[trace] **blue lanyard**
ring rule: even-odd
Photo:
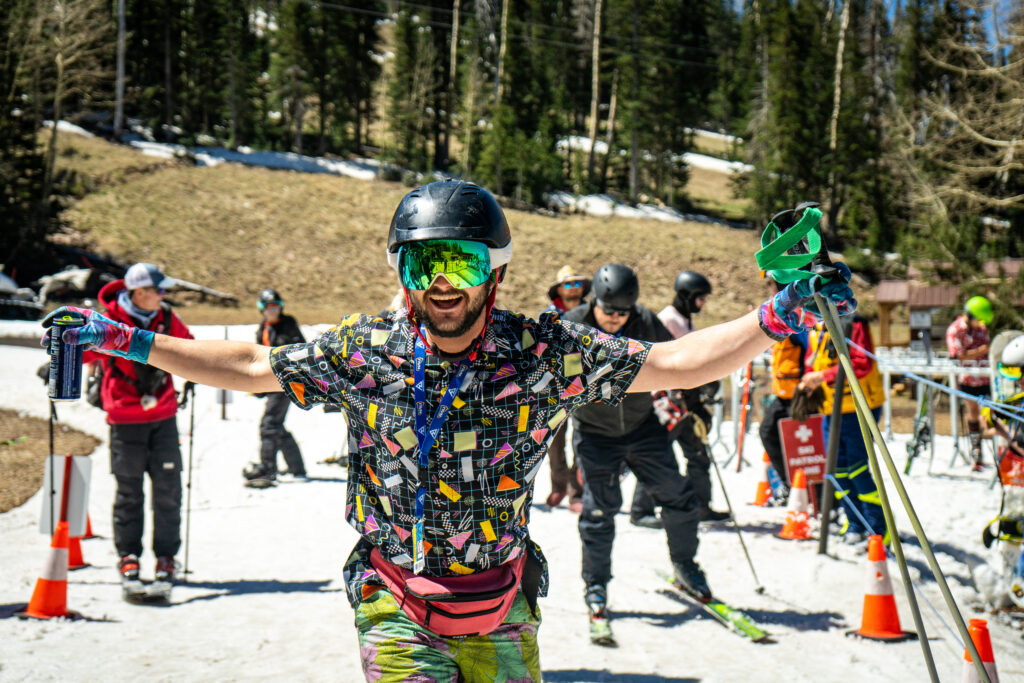
[[[458,362],[455,375],[442,396],[433,417],[428,424],[425,379],[426,348],[418,334],[415,343],[414,370],[415,427],[419,448],[418,484],[415,501],[415,522],[413,532],[413,572],[419,574],[423,569],[425,564],[423,539],[426,490],[429,479],[428,475],[429,455],[450,413],[450,409],[462,386],[470,367],[469,362],[465,360]]]

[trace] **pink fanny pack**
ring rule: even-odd
[[[403,609],[413,621],[439,635],[449,637],[490,633],[502,623],[510,610],[518,591],[527,553],[498,567],[464,576],[450,577],[433,577],[421,576],[383,559],[376,547],[370,554],[371,563]]]

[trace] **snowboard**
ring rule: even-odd
[[[248,479],[243,482],[245,487],[256,489],[262,489],[271,488],[277,486],[277,481],[268,479],[256,479],[248,480]]]
[[[173,583],[168,581],[153,581],[147,584],[140,579],[129,579],[122,576],[122,596],[125,601],[134,604],[167,604],[170,600]]]

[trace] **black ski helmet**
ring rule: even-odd
[[[700,310],[693,307],[697,298],[711,294],[712,286],[706,277],[694,271],[687,270],[679,273],[675,281],[675,288],[676,294],[673,304],[682,315],[689,317]]]
[[[481,242],[489,246],[492,271],[502,269],[499,275],[504,275],[503,267],[509,263],[511,255],[511,232],[501,207],[491,193],[479,186],[459,180],[448,179],[427,184],[412,190],[403,197],[393,216],[388,234],[387,251],[389,265],[398,270],[398,250],[403,244],[434,239],[457,239]]]
[[[639,283],[635,272],[630,268],[621,264],[606,264],[599,268],[593,279],[593,291],[595,298],[595,303],[603,309],[610,309],[620,311],[631,310],[636,304],[639,294]]]
[[[262,311],[269,305],[276,304],[283,308],[283,300],[279,294],[275,289],[268,288],[261,291],[258,297],[258,302],[259,310]]]

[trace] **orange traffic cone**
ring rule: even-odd
[[[66,610],[68,553],[68,522],[60,521],[52,538],[50,557],[36,585],[30,602],[24,611],[16,614],[22,618],[46,619],[54,617],[78,617],[79,614]]]
[[[803,469],[796,469],[793,475],[793,484],[790,491],[789,500],[789,507],[784,525],[778,537],[790,540],[806,540],[811,539],[809,527],[808,500],[808,494],[806,486],[806,478]]]
[[[851,631],[846,635],[857,635],[868,639],[894,642],[916,638],[916,634],[912,632],[905,632],[901,628],[891,582],[888,572],[885,550],[882,535],[873,535],[869,537],[868,552],[868,565],[866,577],[866,585],[862,611],[862,624],[859,630]]]
[[[94,534],[91,524],[91,517],[87,514],[87,522],[85,534],[81,538],[81,540],[88,540],[99,537]]]
[[[752,504],[756,506],[764,506],[771,497],[771,491],[768,474],[768,469],[771,465],[766,451],[763,456],[762,470],[760,479],[757,484],[755,495],[755,499]]]
[[[72,571],[91,566],[90,564],[84,561],[79,537],[70,537],[68,545],[68,570]]]
[[[983,665],[992,683],[998,683],[998,677],[986,619],[970,619],[968,629]],[[980,679],[967,648],[965,646],[964,662],[961,683],[980,683]]]

